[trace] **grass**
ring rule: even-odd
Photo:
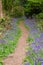
[[[25,60],[24,61],[24,65],[26,61],[30,63],[32,64],[30,65],[34,65],[34,63],[33,59],[30,58],[30,56],[26,56]]]
[[[33,38],[29,37],[28,36],[27,41],[28,43],[32,43],[34,40]]]
[[[26,64],[24,63],[29,62],[31,64],[29,65],[34,65],[35,61],[37,61],[37,65],[41,65],[41,61],[38,61],[37,58],[38,57],[36,53],[32,52],[32,51],[31,49],[31,53],[24,58],[24,60],[23,64]]]
[[[8,40],[8,41],[7,45],[6,43],[1,44],[3,43],[0,43],[0,65],[3,65],[2,60],[10,54],[13,53],[13,52],[15,49],[17,45],[19,39],[21,35],[21,31],[18,27],[16,34],[16,36],[14,33],[14,40]],[[12,33],[12,35],[13,35],[13,34]]]
[[[27,30],[31,29],[29,27],[29,25],[28,27],[25,23],[24,25]]]
[[[0,63],[1,63],[3,58],[4,58],[14,51],[17,45],[17,43],[21,35],[21,31],[19,30],[18,29],[17,36],[14,37],[16,38],[12,41],[10,40],[8,44],[0,44],[0,60],[1,58]],[[19,33],[19,34],[18,35],[18,33]]]

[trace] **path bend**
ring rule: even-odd
[[[18,44],[14,52],[15,53],[10,54],[12,55],[7,57],[9,58],[4,59],[3,62],[4,65],[22,65],[23,59],[24,59],[26,54],[26,50],[25,49],[27,45],[26,40],[28,36],[28,30],[24,27],[24,23],[22,22],[20,22],[19,26],[22,31],[22,35],[19,40],[18,43]]]

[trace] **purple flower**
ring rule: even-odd
[[[39,57],[38,60],[39,61],[43,62],[43,58]]]
[[[0,39],[0,43],[6,43],[6,40]]]
[[[40,38],[43,38],[43,33],[41,33],[40,36]]]
[[[39,38],[35,38],[35,42],[39,42],[40,41]]]
[[[43,65],[43,61],[42,64],[40,65]]]
[[[38,61],[39,60],[35,60],[34,65],[37,65]]]

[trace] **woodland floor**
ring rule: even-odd
[[[21,21],[19,25],[20,30],[21,28],[22,34],[18,42],[18,44],[14,52],[7,57],[7,58],[3,60],[3,64],[6,65],[22,65],[23,59],[25,58],[26,54],[26,50],[25,49],[27,45],[26,40],[28,36],[28,31],[25,27],[23,22]]]

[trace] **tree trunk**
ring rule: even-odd
[[[2,0],[0,0],[0,18],[3,18],[3,13],[2,4]]]

